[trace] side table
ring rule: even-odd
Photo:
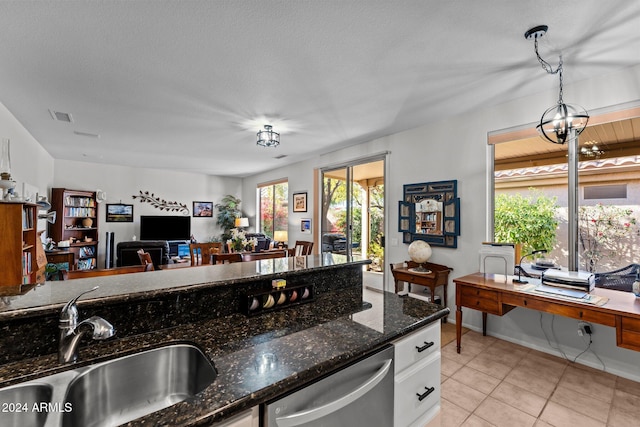
[[[46,252],[46,258],[48,263],[58,264],[63,263],[68,263],[67,271],[75,269],[75,260],[74,253],[70,251],[63,251],[52,251]]]
[[[442,306],[447,307],[447,293],[449,272],[453,269],[443,265],[428,262],[424,264],[425,268],[432,271],[427,273],[422,273],[410,271],[419,265],[411,261],[405,261],[406,267],[395,267],[391,263],[391,271],[393,275],[395,284],[395,292],[397,293],[402,289],[400,283],[405,282],[409,284],[414,284],[429,287],[433,299],[436,287],[443,286],[444,295],[443,296]],[[446,316],[443,321],[446,323]]]

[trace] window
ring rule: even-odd
[[[583,192],[584,190],[584,200],[601,199],[627,199],[627,184],[619,184],[617,185],[601,185],[585,186]]]
[[[601,119],[598,124],[587,127],[579,139],[578,191],[581,196],[578,201],[578,252],[580,269],[596,272],[611,271],[637,262],[635,255],[640,248],[638,224],[640,220],[640,150],[638,133],[634,130],[640,123],[640,117],[605,124]],[[494,147],[494,216],[493,231],[495,240],[514,238],[515,230],[522,229],[523,255],[535,249],[546,249],[551,252],[546,256],[561,266],[567,266],[568,218],[567,146],[547,143],[539,137],[516,132],[489,138]],[[546,209],[547,215],[541,215]]]
[[[275,231],[288,231],[288,182],[279,182],[262,185],[258,187],[259,203],[259,232],[261,232],[273,240]]]

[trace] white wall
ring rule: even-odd
[[[63,160],[55,160],[54,187],[93,191],[100,189],[107,193],[107,199],[99,209],[99,239],[103,241],[107,231],[114,232],[115,243],[131,240],[135,234],[139,240],[140,232],[140,215],[181,215],[181,213],[162,211],[147,203],[142,203],[137,199],[133,200],[132,195],[138,195],[140,190],[149,192],[164,200],[186,204],[192,216],[192,201],[210,201],[216,204],[227,194],[240,196],[241,180],[237,178],[228,178],[191,173],[100,164]],[[214,207],[214,218],[191,218],[191,232],[198,241],[206,241],[213,236],[219,236],[222,232],[216,224],[216,211]],[[119,203],[134,204],[134,223],[121,223],[105,222],[106,212],[105,203]],[[99,247],[98,267],[104,268],[105,243],[100,242]]]
[[[47,194],[47,189],[51,186],[53,179],[54,160],[3,104],[0,104],[0,138],[10,138],[10,151],[12,170],[12,179],[17,182],[15,191],[22,193],[22,184],[25,183],[37,190],[43,195]]]
[[[298,190],[309,191],[309,209],[317,208],[317,192],[313,188],[313,169],[371,155],[390,150],[387,183],[387,243],[385,264],[407,260],[407,245],[400,243],[396,246],[391,245],[392,239],[402,240],[397,228],[397,202],[401,200],[403,184],[456,179],[461,200],[461,232],[457,249],[434,248],[431,261],[453,267],[453,278],[478,271],[478,252],[481,242],[487,239],[487,159],[488,153],[487,136],[489,132],[535,122],[545,110],[557,101],[556,91],[549,91],[491,108],[467,113],[441,122],[426,124],[422,127],[351,147],[279,169],[247,178],[243,182],[244,208],[251,216],[255,214],[255,189],[257,184],[277,178],[288,178],[291,193]],[[569,102],[579,104],[590,110],[640,100],[640,65],[608,76],[565,86],[565,99]],[[557,353],[548,343],[540,327],[540,313],[519,308],[500,318],[489,315],[488,333],[501,338],[552,353]],[[596,325],[592,348],[605,363],[607,370],[640,381],[637,365],[639,353],[615,347],[615,329]],[[577,321],[557,316],[554,320],[556,338],[567,354],[573,358],[587,346],[577,335]],[[476,330],[481,329],[481,314],[473,310],[464,310],[463,324]],[[290,242],[298,238],[294,232],[299,226],[299,215],[290,213]],[[601,367],[597,359],[589,352],[578,361],[596,367]],[[450,282],[447,305],[455,312],[455,286]],[[545,328],[550,324],[551,315],[544,315]],[[386,276],[386,289],[391,289],[391,278]]]

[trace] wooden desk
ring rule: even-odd
[[[449,272],[453,269],[446,266],[427,262],[423,265],[432,272],[428,273],[420,273],[411,271],[411,269],[417,267],[417,264],[407,260],[407,266],[398,268],[391,266],[391,270],[394,278],[395,286],[395,292],[398,293],[400,289],[400,282],[406,282],[428,287],[430,288],[432,299],[435,295],[435,289],[439,286],[443,286],[444,292],[442,304],[445,308],[447,304],[447,289]],[[446,316],[443,321],[446,323]]]
[[[640,351],[640,299],[636,299],[633,293],[600,288],[594,289],[591,294],[608,298],[609,300],[605,305],[599,306],[578,302],[562,300],[541,294],[519,290],[522,286],[512,283],[511,275],[505,284],[504,275],[496,280],[497,275],[489,274],[476,273],[454,279],[456,286],[456,327],[457,353],[461,351],[462,306],[482,311],[483,327],[483,335],[486,335],[487,313],[501,316],[517,307],[523,307],[539,311],[599,324],[616,328],[616,340],[619,347]]]
[[[74,253],[70,251],[48,251],[50,252],[45,252],[48,263],[52,263],[56,264],[63,263],[68,263],[68,270],[75,269],[75,262]]]

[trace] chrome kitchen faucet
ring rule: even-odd
[[[62,310],[59,322],[60,336],[58,357],[59,362],[63,364],[74,363],[78,360],[78,346],[82,336],[90,329],[82,327],[86,325],[90,326],[93,340],[103,340],[111,337],[115,335],[115,330],[109,322],[102,318],[97,316],[93,316],[78,323],[78,311],[76,303],[79,298],[84,294],[97,290],[97,286],[80,294],[66,303]]]

